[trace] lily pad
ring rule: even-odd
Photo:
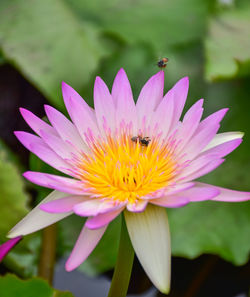
[[[226,11],[217,17],[215,17],[210,21],[208,37],[206,39],[205,43],[206,61],[205,74],[207,79],[211,81],[247,76],[250,74],[250,54],[249,50],[250,46],[250,37],[249,39],[250,31],[250,6],[249,4],[239,8]]]
[[[28,212],[27,202],[28,200],[28,196],[24,190],[24,183],[22,179],[21,175],[14,163],[9,160],[7,153],[1,146],[0,148],[0,193],[1,191],[0,200],[1,217],[0,224],[0,240],[4,240],[6,239],[5,235],[17,222],[20,219]]]
[[[88,1],[66,0],[81,18],[96,22],[104,32],[114,34],[129,43],[144,42],[153,46],[158,51],[164,51],[157,54],[163,54],[165,49],[172,45],[183,43],[191,42],[202,37],[206,29],[206,22],[211,4],[209,1],[191,0],[182,0],[170,1],[153,0],[143,1],[145,0],[133,1],[109,0],[104,2],[100,0]]]
[[[209,253],[218,255],[236,265],[241,265],[246,263],[249,259],[250,243],[250,202],[238,203],[204,202],[192,204],[182,208],[173,210],[168,210],[169,216],[172,241],[172,255],[190,258],[194,258],[204,253]]]
[[[14,275],[9,274],[3,277],[0,277],[0,297],[17,297],[15,296],[24,297],[35,297],[33,296],[40,297],[74,297],[70,292],[64,292],[51,288],[45,280],[38,278],[34,278],[26,280],[22,280],[18,278]]]
[[[42,92],[50,100],[58,107],[63,108],[61,97],[61,82],[64,81],[68,83],[79,91],[89,80],[90,76],[97,67],[100,59],[105,54],[105,50],[100,41],[98,33],[87,24],[82,24],[75,16],[67,5],[62,0],[56,0],[52,1],[48,0],[41,1],[37,0],[16,0],[12,1],[1,1],[0,6],[0,47],[5,58],[20,70],[22,74]]]

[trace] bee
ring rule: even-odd
[[[163,58],[157,62],[157,66],[160,68],[165,68],[166,67],[169,60],[168,58]]]
[[[143,137],[139,135],[137,136],[133,136],[131,139],[132,141],[137,143],[139,140],[139,142],[141,145],[142,146],[148,146],[151,140],[150,137]]]

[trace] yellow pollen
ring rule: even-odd
[[[85,189],[88,189],[88,193],[94,197],[109,199],[115,202],[126,202],[133,203],[142,197],[147,197],[159,190],[165,188],[171,181],[176,171],[176,164],[173,159],[173,155],[170,150],[167,144],[161,143],[156,139],[152,139],[147,146],[142,145],[139,141],[133,141],[131,135],[124,134],[117,138],[107,137],[106,141],[92,143],[91,148],[91,153],[84,154],[78,166],[78,173]]]

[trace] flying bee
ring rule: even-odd
[[[157,62],[157,66],[162,69],[163,68],[165,68],[166,67],[169,60],[168,58],[163,58]]]
[[[150,137],[143,137],[139,135],[137,136],[133,136],[131,139],[132,141],[137,143],[139,140],[140,145],[143,146],[148,146],[151,140]]]

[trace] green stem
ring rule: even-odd
[[[38,270],[38,276],[43,278],[47,280],[51,285],[53,281],[53,280],[56,251],[56,224],[54,224],[42,230],[42,242],[40,258]]]
[[[124,217],[122,214],[122,219],[120,239],[118,254],[115,268],[108,297],[125,297],[127,294],[128,287],[130,279],[133,264],[134,254],[134,250],[131,243],[128,233]]]

